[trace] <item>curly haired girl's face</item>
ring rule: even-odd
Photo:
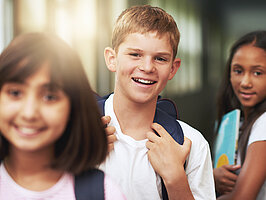
[[[0,122],[1,126],[0,129],[2,134],[9,142],[14,150],[24,151],[51,150],[55,141],[62,135],[68,120],[70,109],[70,103],[69,99],[61,89],[57,87],[51,87],[48,63],[47,62],[41,65],[40,69],[35,73],[22,82],[8,82],[4,84],[0,91]]]
[[[237,97],[244,108],[245,109],[249,109],[265,99],[266,97],[266,53],[262,48],[255,47],[251,44],[242,46],[238,49],[233,57],[231,65],[231,83],[234,91]]]

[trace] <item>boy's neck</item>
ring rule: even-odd
[[[122,98],[117,95],[114,94],[113,105],[115,114],[119,123],[121,129],[123,133],[130,136],[136,140],[141,140],[146,139],[146,135],[147,131],[153,131],[150,127],[153,122],[154,117],[156,108],[156,99],[152,101],[145,103],[139,103],[133,102],[126,98]]]

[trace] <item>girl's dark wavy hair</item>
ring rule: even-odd
[[[0,56],[0,90],[6,82],[16,81],[23,81],[38,70],[42,63],[49,61],[51,84],[60,87],[65,93],[69,99],[71,107],[69,119],[63,134],[55,143],[54,159],[51,165],[53,168],[67,171],[74,174],[79,174],[89,169],[96,167],[105,160],[107,153],[107,137],[101,119],[96,100],[92,91],[80,59],[73,49],[57,36],[43,33],[29,33],[16,37],[7,47]],[[0,161],[4,159],[9,153],[9,143],[2,135],[0,130]]]
[[[234,93],[230,80],[231,63],[233,58],[235,54],[239,48],[245,45],[251,44],[256,47],[263,49],[266,53],[266,31],[262,30],[263,31],[257,31],[251,32],[245,35],[235,42],[231,48],[229,57],[227,61],[225,72],[218,92],[217,105],[217,119],[218,125],[216,129],[216,134],[217,134],[223,115],[235,109],[241,109],[241,104]],[[255,105],[252,109],[249,115],[242,125],[240,130],[242,133],[239,138],[238,147],[241,153],[240,158],[241,156],[241,163],[243,164],[245,159],[246,153],[246,149],[251,130],[254,123],[258,118],[262,114],[266,111],[266,100],[264,100]]]

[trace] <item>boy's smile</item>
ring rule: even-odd
[[[124,97],[136,103],[144,103],[152,101],[156,101],[157,97],[166,85],[168,80],[172,79],[176,72],[180,64],[180,59],[173,59],[173,51],[169,41],[168,33],[161,36],[157,35],[156,32],[150,32],[145,34],[137,33],[129,34],[121,44],[116,52],[113,50],[109,49],[109,60],[111,56],[110,64],[107,63],[109,70],[116,72],[115,92],[121,101]]]
[[[142,79],[140,78],[134,78],[133,76],[132,80],[138,83],[144,84],[145,85],[149,85],[154,84],[157,82],[155,81]]]

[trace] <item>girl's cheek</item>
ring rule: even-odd
[[[15,102],[11,101],[6,98],[1,98],[1,95],[0,98],[0,118],[4,117],[7,118],[9,117],[7,116],[11,116],[16,114],[17,113],[18,113],[20,106],[20,102]]]
[[[69,101],[65,101],[58,105],[54,106],[47,106],[42,108],[42,116],[45,120],[46,122],[52,126],[63,127],[61,126],[65,127],[68,121],[68,120],[70,113],[70,105]]]

